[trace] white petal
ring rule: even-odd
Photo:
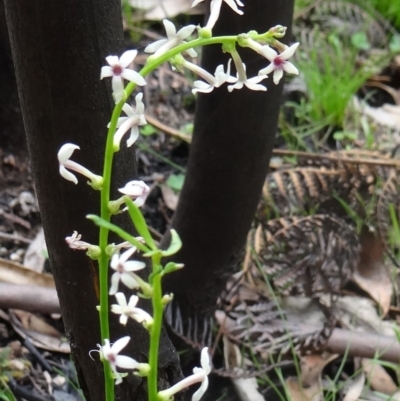
[[[176,35],[176,29],[174,24],[170,21],[166,19],[164,19],[163,22],[166,32],[167,36],[169,40],[174,38]]]
[[[116,272],[116,273],[113,274],[111,278],[111,286],[109,291],[109,295],[114,295],[118,290],[118,286],[120,279],[120,274]]]
[[[113,76],[113,72],[112,67],[108,66],[105,66],[101,68],[101,74],[100,79],[102,79],[106,77],[110,77]]]
[[[122,253],[119,259],[119,261],[120,263],[124,263],[136,252],[137,248],[135,247],[131,247]]]
[[[276,85],[279,84],[281,77],[282,79],[283,73],[283,69],[276,69],[274,72],[273,76],[273,80]]]
[[[212,29],[214,26],[219,17],[222,4],[223,0],[213,0],[211,1],[210,10],[210,15],[208,20],[206,26],[208,29]]]
[[[282,67],[284,71],[290,74],[298,75],[299,73],[298,69],[291,63],[289,62],[285,62]]]
[[[134,202],[135,205],[140,208],[141,207],[144,205],[147,198],[147,196],[140,196],[136,198]]]
[[[111,351],[116,355],[127,345],[130,340],[130,336],[126,336],[119,339],[111,346]]]
[[[130,298],[130,299],[128,304],[129,308],[133,308],[136,307],[137,303],[138,303],[139,297],[135,295],[132,295]]]
[[[121,280],[125,286],[131,289],[138,288],[140,287],[136,280],[135,280],[133,276],[128,273],[122,273],[121,276]]]
[[[277,56],[279,54],[269,46],[267,45],[266,45],[262,47],[262,55],[270,61],[273,62]]]
[[[111,259],[110,265],[112,269],[116,270],[118,268],[119,260],[119,256],[118,254],[114,254]]]
[[[194,393],[192,397],[192,401],[199,401],[206,391],[208,387],[208,378],[209,377],[205,376],[204,380],[203,380],[199,389]]]
[[[119,321],[120,323],[121,324],[125,326],[126,325],[128,320],[128,316],[124,314],[121,314]]]
[[[203,1],[205,0],[195,0],[192,5],[191,8],[192,6],[192,8],[196,6]]]
[[[118,102],[122,99],[123,95],[124,87],[123,81],[121,76],[113,76],[112,81],[112,86],[113,92],[116,102]]]
[[[235,0],[238,5],[243,7],[244,5],[244,3],[243,3],[239,0]]]
[[[127,133],[129,129],[131,129],[133,125],[137,124],[139,119],[138,116],[134,115],[135,116],[130,117],[125,121],[123,122],[114,135],[114,139],[113,144],[114,142],[114,147],[118,147],[119,148],[122,137]]]
[[[235,1],[233,0],[224,0],[226,4],[228,4],[232,9],[233,10],[238,14],[241,15],[243,15],[243,11],[239,10]]]
[[[235,89],[242,89],[243,87],[243,81],[238,81],[233,85],[229,85],[228,87],[228,91],[231,92]]]
[[[125,52],[124,52],[120,58],[119,60],[119,64],[124,68],[128,67],[133,61],[135,58],[137,54],[137,50],[129,50]]]
[[[58,153],[58,161],[63,164],[65,161],[69,160],[73,153],[76,149],[80,149],[80,147],[76,145],[69,143],[65,143],[60,149]]]
[[[247,81],[244,83],[247,88],[251,90],[260,91],[266,91],[267,89],[266,87],[260,84],[259,84],[252,82]]]
[[[106,57],[106,60],[111,67],[114,66],[119,63],[119,59],[118,56],[110,56]]]
[[[133,70],[129,69],[124,69],[124,70],[121,75],[123,78],[129,81],[133,82],[137,85],[142,86],[146,85],[146,80],[137,72]]]
[[[75,175],[70,172],[62,165],[60,165],[59,170],[60,174],[63,178],[76,184],[78,183],[78,181]]]
[[[275,65],[272,63],[270,64],[266,67],[265,68],[260,70],[258,74],[259,76],[263,75],[267,75],[271,73],[275,70]]]
[[[179,39],[183,40],[190,36],[193,32],[195,29],[195,25],[189,25],[180,29],[176,35]]]
[[[197,53],[192,47],[191,49],[187,49],[186,52],[189,56],[195,58],[193,57],[197,57]]]
[[[133,369],[137,368],[138,364],[138,362],[132,358],[131,358],[127,356],[117,355],[116,357],[115,364],[119,367],[125,369]]]
[[[125,103],[123,106],[122,110],[123,110],[127,116],[131,117],[135,115],[135,113],[133,109],[129,104]]]
[[[283,52],[280,55],[281,58],[285,60],[286,60],[292,57],[294,54],[296,50],[300,43],[298,42],[295,43]]]
[[[193,83],[194,89],[192,89],[192,93],[195,94],[198,92],[205,93],[211,93],[214,88],[215,87],[205,82],[198,80]]]
[[[111,306],[111,311],[116,314],[124,314],[125,310],[124,308],[123,308],[119,305],[114,304],[112,305]]]
[[[147,46],[144,51],[147,53],[153,53],[155,52],[162,46],[169,41],[167,40],[169,39],[161,39]]]
[[[132,272],[142,270],[147,265],[143,262],[139,261],[129,261],[124,264],[124,270],[128,272]]]
[[[139,130],[138,126],[134,126],[131,128],[131,132],[129,137],[127,141],[127,147],[130,147],[135,143],[139,136]]]
[[[121,307],[126,307],[127,305],[126,298],[124,294],[125,293],[119,292],[115,294],[115,297],[118,303]]]
[[[201,365],[203,369],[207,375],[210,374],[211,370],[211,363],[210,356],[208,351],[208,347],[204,347],[201,352]]]

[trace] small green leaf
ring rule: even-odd
[[[333,136],[334,139],[337,140],[343,140],[344,138],[344,132],[335,132]]]
[[[172,190],[176,192],[180,192],[182,189],[184,183],[185,175],[183,174],[171,174],[168,178],[166,182],[167,186],[169,186]]]
[[[141,135],[145,136],[149,136],[157,133],[157,130],[152,125],[148,124],[140,128],[140,131]]]
[[[148,246],[153,250],[157,250],[157,246],[156,246],[148,228],[147,224],[140,210],[129,197],[125,196],[124,199],[127,206],[129,214],[131,218],[132,222],[140,236],[142,236]]]
[[[163,257],[170,256],[176,253],[181,249],[182,245],[181,239],[176,231],[177,230],[171,229],[171,241],[170,245],[167,250],[161,252]]]
[[[184,266],[185,265],[173,262],[169,262],[164,268],[163,270],[163,274],[167,274],[178,270],[183,268]]]
[[[351,37],[351,42],[354,47],[358,50],[362,50],[366,51],[370,49],[371,47],[370,43],[365,32],[360,32],[353,34]]]

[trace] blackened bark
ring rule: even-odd
[[[166,278],[166,291],[172,291],[178,304],[185,315],[210,311],[215,306],[216,300],[225,284],[227,274],[237,264],[253,218],[266,174],[273,145],[282,93],[282,83],[276,87],[270,78],[262,82],[268,87],[268,92],[257,92],[244,89],[228,93],[225,87],[204,95],[200,94],[197,104],[193,138],[185,182],[172,224],[182,238],[183,249],[173,259],[185,263],[185,268]],[[255,30],[263,32],[278,24],[289,27],[285,40],[289,41],[293,9],[293,0],[254,0],[245,2],[244,15],[239,17],[224,3],[220,18],[214,30],[214,35],[233,34]],[[222,54],[221,46],[208,46],[203,51],[202,66],[213,72],[218,64],[227,64],[228,57]],[[256,75],[269,62],[253,52],[238,48],[247,67],[248,78]],[[163,242],[169,242],[167,236]]]
[[[100,343],[97,304],[97,264],[90,262],[83,252],[73,252],[65,245],[64,238],[75,230],[82,234],[85,241],[97,243],[98,229],[84,217],[89,213],[99,213],[99,193],[91,189],[80,176],[78,186],[61,178],[58,172],[57,152],[63,143],[70,142],[79,145],[82,150],[74,152],[73,159],[101,175],[106,130],[113,104],[107,84],[100,80],[100,69],[108,54],[120,54],[122,42],[122,26],[120,4],[119,0],[72,0],[65,2],[54,0],[33,0],[25,1],[5,0],[6,13],[28,146],[51,264],[59,296],[62,312],[78,371],[81,386],[88,401],[104,401],[103,377],[101,363],[92,361],[88,353]],[[117,153],[114,169],[114,188],[120,187],[136,176],[136,164],[133,150]],[[131,354],[139,361],[147,362],[148,333],[137,326],[128,328],[132,340],[124,353]],[[164,338],[160,353],[160,376],[167,381],[171,381],[176,370],[178,358],[169,343]],[[117,400],[143,400],[147,398],[143,380],[132,378],[117,388]],[[111,332],[111,342],[127,334],[113,318]]]

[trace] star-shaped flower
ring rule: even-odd
[[[167,38],[159,40],[149,45],[145,49],[145,53],[155,53],[152,57],[156,58],[167,52],[169,50],[185,42],[184,40],[192,34],[195,29],[195,25],[189,25],[182,28],[177,32],[175,26],[170,20],[164,19],[163,22],[166,32]],[[185,51],[192,57],[196,57],[197,53],[193,49],[189,49]]]
[[[118,191],[132,198],[133,199],[135,199],[134,202],[137,207],[139,207],[143,206],[150,191],[150,188],[142,181],[135,180],[128,182],[125,186],[125,187],[118,189]]]
[[[239,0],[212,0],[210,6],[210,15],[206,27],[207,29],[212,30],[215,24],[219,17],[222,4],[224,2],[234,11],[239,15],[243,15],[243,11],[242,11],[237,7],[245,5]],[[204,0],[195,0],[191,6],[194,7]]]
[[[101,358],[108,361],[116,379],[115,384],[119,385],[122,381],[122,375],[117,371],[117,367],[125,369],[137,369],[141,366],[136,360],[132,358],[127,356],[119,355],[120,351],[127,345],[130,340],[129,335],[118,340],[111,346],[108,339],[104,340],[105,344],[102,346],[98,345]]]
[[[89,178],[91,186],[96,189],[101,189],[103,182],[103,178],[93,173],[89,170],[76,162],[69,160],[75,150],[80,148],[79,146],[69,143],[65,143],[60,149],[58,153],[59,169],[60,175],[67,180],[71,181],[76,184],[78,183],[76,176],[67,170],[74,171]]]
[[[121,315],[119,320],[122,325],[126,325],[129,317],[135,320],[139,323],[143,323],[146,328],[150,328],[153,323],[153,319],[147,312],[142,309],[136,307],[139,300],[139,296],[133,295],[130,298],[129,303],[127,303],[126,298],[124,294],[120,292],[115,294],[115,296],[118,304],[111,305],[111,311],[116,314],[120,314]]]
[[[111,278],[111,285],[110,289],[109,294],[112,295],[116,294],[118,290],[118,285],[121,280],[124,285],[131,289],[141,287],[137,281],[131,273],[142,269],[145,267],[145,263],[138,261],[127,261],[133,254],[136,250],[136,247],[132,247],[120,255],[118,254],[113,255],[110,265],[113,270],[115,270]]]
[[[145,107],[142,101],[143,93],[138,93],[135,98],[136,104],[135,110],[129,105],[126,102],[123,107],[123,110],[127,116],[119,118],[117,124],[118,128],[114,135],[113,143],[115,152],[119,150],[121,141],[123,136],[130,130],[130,135],[127,141],[127,147],[132,146],[136,141],[139,136],[139,128],[137,127],[147,124],[144,114]]]
[[[228,85],[228,91],[231,92],[235,89],[242,89],[244,85],[249,89],[259,91],[265,91],[268,89],[264,85],[258,84],[264,79],[268,77],[264,75],[262,76],[258,76],[251,78],[247,78],[246,67],[244,63],[242,63],[242,69],[238,69],[237,76],[233,81],[231,80],[228,82],[236,82],[232,85]]]
[[[211,372],[211,368],[212,369],[210,356],[208,352],[208,348],[206,347],[202,349],[201,356],[201,368],[195,367],[193,370],[193,375],[186,378],[176,384],[170,388],[159,392],[158,394],[159,400],[164,401],[168,401],[172,399],[173,395],[182,390],[196,383],[201,382],[200,388],[194,393],[192,397],[192,401],[199,401],[206,391],[209,383],[208,376]]]
[[[129,50],[124,52],[120,58],[117,56],[110,56],[106,57],[106,61],[110,65],[102,67],[101,71],[101,75],[100,79],[107,77],[112,77],[112,87],[114,96],[116,102],[120,102],[123,98],[124,84],[123,79],[133,82],[137,85],[142,86],[146,84],[145,79],[137,72],[133,70],[126,68],[131,64],[135,58],[137,54],[137,50]]]
[[[74,231],[72,235],[65,238],[65,240],[67,244],[71,249],[78,250],[87,250],[92,244],[82,241],[81,242],[82,235],[78,234],[78,232]]]
[[[192,91],[193,95],[198,92],[205,93],[210,93],[214,88],[218,88],[226,82],[235,82],[237,78],[230,76],[230,71],[231,59],[230,59],[227,66],[227,72],[225,73],[223,64],[218,65],[213,76],[204,70],[208,75],[204,74],[198,73],[201,77],[205,79],[206,82],[197,80],[193,83],[194,88]]]
[[[286,49],[286,50],[279,54],[269,46],[263,46],[262,55],[268,59],[272,63],[265,68],[259,71],[259,76],[264,76],[273,72],[273,80],[275,84],[278,84],[283,75],[284,71],[290,74],[298,75],[299,73],[298,69],[290,62],[286,61],[292,57],[296,50],[299,45],[299,41],[291,46]]]

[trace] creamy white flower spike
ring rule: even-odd
[[[143,93],[138,93],[135,98],[136,104],[135,110],[129,105],[126,102],[123,107],[123,110],[127,116],[119,118],[117,124],[118,128],[114,135],[113,144],[115,152],[120,149],[120,143],[124,135],[130,130],[130,135],[127,141],[127,147],[131,147],[136,141],[139,136],[139,128],[137,127],[147,124],[144,114],[145,107],[142,101]]]
[[[74,171],[89,178],[91,186],[95,189],[101,189],[103,183],[103,179],[102,177],[92,173],[91,171],[76,162],[69,160],[75,150],[80,148],[79,146],[69,143],[65,143],[60,149],[58,153],[59,169],[60,175],[67,180],[72,182],[76,184],[78,183],[76,176],[67,170]]]
[[[239,0],[212,0],[210,6],[210,15],[207,23],[205,28],[211,30],[212,30],[219,17],[222,4],[224,2],[234,11],[239,15],[243,15],[243,11],[242,11],[237,7],[245,5]],[[192,5],[193,8],[200,3],[205,0],[195,0]]]
[[[106,57],[106,61],[110,65],[102,67],[101,71],[101,75],[100,79],[107,77],[112,77],[112,87],[114,96],[117,103],[121,101],[123,97],[124,88],[124,84],[123,79],[125,79],[136,84],[137,85],[142,86],[146,84],[145,79],[137,72],[131,69],[126,68],[133,62],[137,54],[137,50],[129,50],[124,52],[120,58],[117,56],[110,56]]]
[[[150,191],[150,188],[142,181],[136,180],[135,180],[128,182],[125,186],[125,187],[118,189],[119,192],[132,198],[133,199],[136,206],[139,207],[143,206]]]
[[[153,319],[147,312],[142,309],[136,307],[139,300],[139,296],[133,295],[129,298],[129,303],[127,303],[126,298],[124,294],[119,292],[115,294],[115,296],[118,304],[111,305],[111,310],[113,313],[121,315],[119,320],[122,325],[126,325],[129,317],[135,320],[139,323],[143,323],[146,328],[150,328],[153,323]]]
[[[202,382],[200,388],[194,393],[192,397],[192,401],[199,401],[206,391],[209,383],[208,376],[210,374],[212,369],[210,356],[208,352],[208,348],[206,347],[202,349],[201,356],[201,368],[197,368],[197,367],[193,369],[193,375],[186,378],[176,384],[170,388],[159,392],[158,397],[160,401],[168,401],[172,399],[173,395],[186,388],[196,383]]]
[[[110,345],[108,338],[103,341],[105,342],[104,346],[97,345],[99,348],[100,358],[108,361],[113,372],[114,376],[116,380],[115,385],[122,383],[122,378],[121,374],[117,371],[117,367],[125,369],[138,369],[141,364],[131,357],[120,355],[119,354],[123,348],[127,345],[130,340],[129,335],[118,340],[114,344]]]
[[[170,20],[164,19],[163,22],[166,32],[168,38],[159,40],[149,45],[145,49],[145,53],[154,53],[152,57],[156,58],[167,52],[169,50],[183,43],[185,43],[184,39],[188,37],[193,33],[195,29],[195,25],[189,25],[182,28],[177,32],[175,26]],[[197,53],[193,49],[189,49],[185,51],[192,57],[196,57]]]
[[[132,247],[120,255],[118,254],[113,255],[110,263],[110,267],[115,271],[111,278],[111,286],[109,292],[110,296],[116,294],[118,290],[118,286],[120,281],[126,286],[131,289],[140,287],[139,283],[135,278],[132,273],[133,272],[141,270],[145,267],[145,263],[138,261],[127,261],[133,254],[136,250],[136,247]]]
[[[284,71],[290,74],[298,75],[299,73],[298,69],[291,63],[286,60],[292,57],[296,50],[299,45],[299,41],[291,46],[286,49],[286,50],[279,54],[269,46],[263,46],[261,54],[271,62],[267,67],[259,71],[259,76],[263,76],[269,74],[273,71],[273,80],[275,84],[278,84],[283,75]]]

